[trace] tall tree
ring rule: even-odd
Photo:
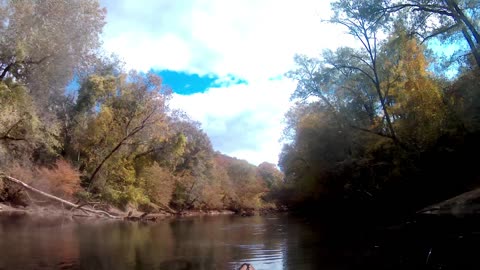
[[[131,73],[117,77],[109,76],[91,76],[81,87],[75,110],[74,133],[70,141],[73,145],[73,150],[70,154],[73,158],[77,157],[80,167],[88,174],[84,182],[90,188],[100,188],[104,187],[122,189],[118,192],[126,192],[128,186],[137,187],[134,162],[134,158],[138,153],[150,148],[151,144],[161,142],[165,137],[167,102],[170,94],[163,91],[160,78],[153,74],[142,75],[135,73]]]
[[[437,36],[451,36],[455,34],[460,34],[467,43],[478,67],[480,67],[480,36],[478,22],[478,16],[480,9],[480,2],[476,0],[385,0],[380,7],[378,4],[374,9],[376,14],[399,14],[407,19],[411,25],[411,32],[418,34],[424,41]]]
[[[72,79],[75,71],[79,71],[97,62],[98,51],[100,44],[99,36],[104,24],[105,10],[101,8],[97,0],[76,1],[51,0],[29,1],[23,1],[6,0],[0,2],[0,82],[1,86],[0,101],[2,105],[0,115],[0,136],[8,149],[23,149],[19,151],[9,151],[10,154],[17,152],[23,152],[26,159],[31,159],[44,162],[57,153],[61,149],[60,126],[56,113],[61,109],[57,101],[63,98],[65,88]]]
[[[397,143],[399,143],[395,130],[392,124],[392,120],[387,108],[387,103],[386,96],[381,86],[381,79],[379,76],[378,57],[379,43],[379,35],[382,28],[388,24],[388,16],[372,12],[374,7],[378,6],[382,2],[378,0],[360,1],[342,0],[331,4],[335,15],[329,20],[333,23],[342,25],[346,27],[351,35],[355,37],[362,45],[362,51],[360,54],[350,53],[348,59],[356,59],[359,64],[353,64],[342,61],[329,62],[336,68],[357,71],[369,81],[373,84],[385,121],[387,133],[383,134],[390,137]],[[343,60],[339,56],[336,60]]]
[[[59,140],[60,128],[55,121],[41,121],[37,108],[34,103],[25,86],[10,79],[0,82],[0,122],[0,152],[4,160],[0,160],[0,165],[8,162],[8,159],[14,158],[18,160],[27,161],[33,158],[33,153],[39,149],[43,149],[43,158],[48,159],[48,156],[54,156],[61,145],[61,140]]]
[[[394,120],[394,125],[399,132],[400,138],[407,144],[417,149],[425,149],[440,136],[446,116],[446,109],[440,85],[433,79],[433,75],[428,72],[428,62],[424,53],[424,47],[418,43],[417,39],[408,35],[403,25],[397,24],[392,34],[382,48],[380,56],[383,81],[382,87],[389,96],[389,110]]]
[[[213,163],[213,149],[209,138],[201,129],[199,124],[183,116],[175,122],[173,130],[176,130],[176,141],[175,145],[174,168],[173,174],[177,175],[177,188],[174,197],[175,203],[182,208],[191,208],[196,206],[205,204],[205,200],[204,195],[206,190],[213,187],[214,182],[212,177]]]
[[[105,23],[105,12],[96,0],[77,0],[73,1],[53,0],[29,1],[16,1],[6,0],[0,4],[0,11],[3,15],[0,30],[0,45],[2,49],[0,55],[0,81],[10,77],[27,84],[35,99],[46,100],[52,95],[63,93],[63,89],[71,79],[75,70],[89,66],[95,59],[100,43],[99,36]]]

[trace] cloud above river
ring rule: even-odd
[[[297,53],[317,55],[325,48],[334,48],[346,41],[340,38],[343,31],[320,21],[330,16],[329,1],[307,0],[286,1],[268,0],[234,0],[230,1],[216,0],[187,0],[181,1],[159,0],[130,0],[108,1],[100,1],[108,9],[107,22],[103,39],[105,50],[118,54],[126,63],[127,67],[144,71],[155,70],[160,72],[165,70],[213,79],[208,85],[202,82],[179,84],[182,90],[177,89],[171,105],[182,109],[201,122],[204,129],[210,137],[216,150],[244,159],[256,164],[265,160],[276,164],[281,147],[279,140],[283,126],[282,119],[289,106],[289,96],[296,86],[282,75],[294,67],[293,56]]]

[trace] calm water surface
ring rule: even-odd
[[[318,224],[314,225],[306,220],[282,215],[280,216],[267,216],[243,217],[233,216],[199,217],[165,220],[152,224],[120,222],[94,222],[94,224],[82,222],[63,222],[59,220],[38,220],[23,216],[13,217],[0,216],[0,269],[170,269],[237,269],[240,264],[246,262],[253,264],[257,270],[276,269],[302,270],[313,269],[344,269],[352,263],[349,259],[349,252],[336,245]]]

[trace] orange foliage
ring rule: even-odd
[[[73,197],[73,196],[80,188],[80,173],[69,163],[62,159],[56,161],[54,166],[50,168],[46,167],[32,168],[26,165],[14,164],[7,170],[7,174],[11,176],[27,183],[41,190],[57,196],[63,197],[68,199]]]
[[[68,162],[62,159],[59,159],[53,168],[44,167],[37,169],[38,177],[41,186],[45,185],[54,195],[70,198],[80,189],[80,173]]]
[[[159,203],[168,206],[171,200],[174,189],[175,178],[167,169],[160,166],[155,162],[153,165],[143,170],[140,175],[144,182],[144,188],[151,201],[154,203]]]

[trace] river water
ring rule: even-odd
[[[162,220],[156,223],[104,222],[68,222],[59,220],[31,218],[26,216],[0,216],[0,269],[169,269],[237,269],[243,263],[250,263],[258,270],[288,269],[293,270],[324,269],[348,269],[352,264],[355,256],[348,250],[339,246],[318,224],[312,224],[308,220],[285,215],[244,217],[234,216],[209,216]]]

